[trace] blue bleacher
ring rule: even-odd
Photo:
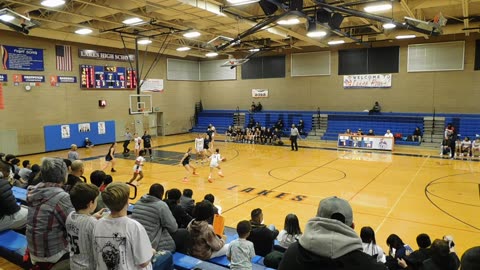
[[[0,232],[0,256],[18,265],[23,265],[23,257],[25,253],[27,246],[27,240],[25,235],[16,232],[12,230],[8,230]]]

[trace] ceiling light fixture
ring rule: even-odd
[[[206,53],[205,56],[208,57],[214,57],[218,56],[218,53],[214,52],[208,52],[210,53]]]
[[[258,52],[261,50],[258,48],[253,48],[248,50],[251,52]]]
[[[383,23],[383,28],[386,29],[392,29],[396,27],[397,26],[393,23],[385,23],[384,25]]]
[[[328,34],[324,31],[310,31],[312,32],[308,32],[307,35],[309,37],[315,38],[320,37],[324,37]]]
[[[384,11],[392,9],[392,5],[388,3],[389,4],[384,4],[374,5],[366,6],[364,9],[365,12],[377,12]]]
[[[187,38],[192,38],[199,37],[201,34],[199,32],[195,31],[190,31],[183,34],[183,36]]]
[[[284,19],[277,21],[277,24],[282,25],[295,25],[300,23],[300,20],[297,18],[286,18],[288,19]]]
[[[153,42],[149,39],[139,39],[137,42],[138,44],[143,45],[147,45],[152,43]]]
[[[182,52],[185,51],[188,51],[192,48],[185,46],[184,47],[180,47],[175,50]]]
[[[65,1],[63,0],[46,0],[41,2],[41,5],[47,7],[57,7],[65,4]]]
[[[75,31],[76,34],[85,35],[89,34],[93,32],[91,29],[85,28],[81,28],[83,29],[79,29]]]
[[[336,45],[345,43],[345,41],[343,40],[331,40],[333,41],[329,41],[328,44],[331,45]]]
[[[15,17],[7,14],[2,14],[4,15],[0,15],[0,20],[7,22],[9,22],[15,19]]]
[[[395,39],[411,39],[417,37],[414,35],[400,35],[395,37],[397,38]]]
[[[143,21],[142,19],[135,17],[127,19],[121,22],[124,24],[131,25],[142,23]]]
[[[229,3],[233,6],[243,5],[255,3],[261,1],[259,0],[227,0],[228,4]]]

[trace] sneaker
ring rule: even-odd
[[[188,178],[186,177],[184,177],[183,180],[183,182],[188,182]]]
[[[195,172],[193,172],[193,175],[198,176],[199,174]]]
[[[209,183],[213,183],[213,179],[209,177],[208,180]]]
[[[219,176],[223,178],[225,176],[223,174],[219,173],[218,174]]]
[[[113,168],[112,167],[111,172],[115,172],[117,171]]]

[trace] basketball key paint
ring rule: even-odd
[[[235,185],[228,188],[226,189],[229,190],[237,190],[241,192],[251,194],[255,194],[259,196],[263,196],[272,198],[281,199],[285,199],[287,198],[292,201],[296,201],[298,202],[302,201],[308,197],[305,195],[299,195],[281,192],[276,192],[273,190],[268,190],[262,189],[264,190],[259,191],[255,188],[251,187],[247,187],[242,189],[239,185]]]

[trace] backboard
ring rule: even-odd
[[[153,112],[152,96],[150,95],[129,95],[129,113],[133,115],[134,114],[148,114]]]

